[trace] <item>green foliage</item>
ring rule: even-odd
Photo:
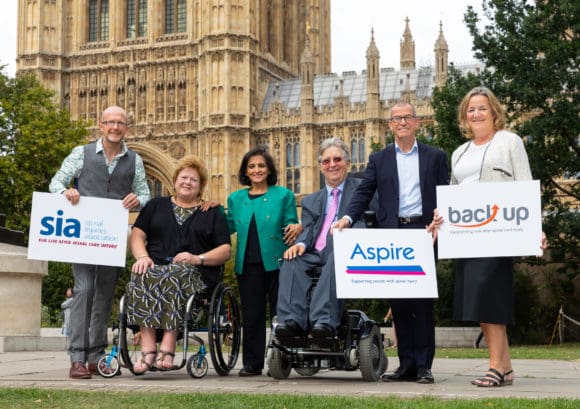
[[[437,136],[432,143],[448,153],[449,161],[451,158],[451,153],[459,146],[467,140],[461,132],[458,123],[458,108],[461,101],[468,91],[475,87],[483,84],[492,89],[494,88],[493,80],[489,71],[485,70],[478,75],[469,73],[465,76],[457,69],[451,65],[448,69],[448,80],[444,87],[433,89],[432,104],[434,108],[436,124],[432,127],[432,132]]]
[[[580,214],[569,211],[570,202],[562,200],[562,196],[569,196],[577,205],[580,200],[580,185],[577,180],[580,172],[579,150],[580,118],[580,72],[580,46],[578,26],[580,8],[575,0],[560,0],[536,2],[520,0],[488,0],[483,2],[483,10],[489,22],[482,30],[479,26],[480,18],[470,6],[464,18],[473,38],[476,57],[480,59],[489,67],[493,67],[493,89],[505,105],[518,133],[525,136],[527,150],[534,177],[540,179],[542,184],[542,203],[547,214],[545,229],[550,241],[553,256],[562,258],[553,261],[563,261],[569,266],[576,266],[580,263],[578,229]],[[562,182],[561,177],[569,178],[566,184]],[[577,267],[570,277],[577,274]]]
[[[59,167],[63,159],[87,134],[83,123],[71,121],[69,115],[54,102],[54,94],[42,86],[35,76],[28,75],[10,78],[0,73],[0,192],[0,209],[7,214],[7,228],[28,232],[32,195],[32,191],[47,191],[50,180]]]
[[[468,323],[455,321],[452,319],[453,311],[454,282],[455,266],[454,260],[438,260],[436,266],[438,294],[439,298],[435,300],[434,305],[435,318],[436,326],[448,327],[455,326],[466,326],[475,325],[475,323]]]
[[[482,7],[488,22],[482,29],[479,16],[470,6],[465,15],[466,24],[473,38],[475,55],[490,69],[465,76],[451,66],[449,70],[448,80],[444,87],[434,89],[432,101],[435,112],[434,143],[450,154],[465,140],[458,127],[457,110],[461,100],[471,88],[483,85],[493,90],[506,109],[508,126],[524,137],[533,175],[541,181],[544,215],[543,228],[548,237],[550,247],[547,257],[540,259],[530,257],[522,260],[528,267],[518,266],[515,279],[516,303],[516,326],[510,329],[510,336],[514,342],[548,342],[559,305],[564,305],[573,316],[580,314],[580,307],[574,298],[574,283],[578,276],[580,216],[578,212],[580,163],[578,159],[580,127],[579,65],[580,59],[578,35],[578,8],[574,0],[560,0],[545,2],[534,2],[519,0],[485,0]],[[439,324],[444,321],[450,311],[441,296],[447,289],[447,275],[438,270],[440,298],[435,306]],[[538,280],[534,280],[534,274],[543,275],[543,287],[538,288]],[[570,203],[575,203],[576,210],[570,210]],[[561,177],[566,177],[567,181],[563,184]]]
[[[72,270],[71,265],[67,263],[49,262],[48,271],[48,275],[43,278],[41,299],[43,311],[42,322],[42,327],[55,327],[60,326],[61,320],[61,303],[66,299],[66,289],[73,286]]]

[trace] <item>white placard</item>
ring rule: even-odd
[[[490,257],[542,255],[540,246],[541,234],[541,215],[540,182],[535,180],[529,181],[490,183],[472,183],[448,186],[437,186],[437,198],[438,210],[445,220],[438,232],[438,256],[443,259],[448,258]]]
[[[431,235],[424,230],[418,229],[345,229],[341,232],[335,230],[333,235],[334,241],[335,269],[337,298],[438,298],[433,245]]]
[[[128,210],[123,207],[121,200],[116,200],[81,196],[78,204],[73,206],[62,194],[53,194],[34,191],[33,196],[28,251],[28,258],[30,259],[125,267],[126,255],[128,220]]]

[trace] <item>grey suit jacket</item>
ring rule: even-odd
[[[306,251],[313,251],[315,243],[323,224],[325,215],[325,208],[327,201],[327,193],[326,186],[318,191],[304,197],[301,202],[302,211],[301,220],[303,231],[296,241],[296,243],[303,243],[306,247]],[[361,180],[348,177],[346,178],[341,196],[340,205],[338,211],[338,219],[344,215],[346,210],[357,187],[361,182]],[[355,220],[353,228],[361,228],[365,227],[363,220]]]

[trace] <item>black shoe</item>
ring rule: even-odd
[[[301,336],[305,333],[304,332],[300,325],[294,320],[291,319],[277,325],[275,331],[275,335],[279,338],[285,338]]]
[[[422,384],[430,384],[434,383],[434,378],[430,369],[424,367],[420,367],[417,371],[417,373],[416,382]]]
[[[262,375],[262,370],[260,369],[255,369],[243,367],[239,372],[239,376],[245,377],[256,376]]]
[[[333,338],[336,334],[336,330],[331,325],[324,323],[318,324],[317,322],[312,328],[310,332],[310,335],[314,338]]]
[[[415,372],[410,370],[406,368],[401,368],[399,367],[394,373],[390,374],[383,374],[380,379],[384,382],[412,382],[417,381],[417,376]]]

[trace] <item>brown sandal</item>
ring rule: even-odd
[[[169,356],[173,358],[176,357],[174,353],[168,351],[160,350],[159,353],[156,358],[154,366],[157,370],[162,371],[167,371],[171,370],[176,369],[176,366],[172,363],[171,362],[171,366],[166,365],[165,362],[166,357]]]
[[[146,358],[149,355],[156,355],[158,351],[149,351],[147,352],[141,352],[141,354],[137,361],[133,366],[133,373],[136,375],[140,375],[145,373],[151,369],[153,365],[154,361],[148,362]],[[142,368],[146,368],[141,370],[136,370],[134,366],[138,365]]]

